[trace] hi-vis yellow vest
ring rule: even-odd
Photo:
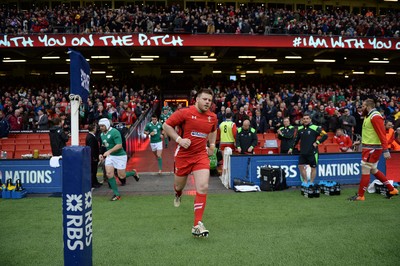
[[[234,143],[235,141],[233,134],[232,129],[234,122],[230,121],[225,121],[221,123],[219,129],[220,127],[220,143]]]
[[[377,115],[381,116],[381,115],[378,111],[374,110],[369,116],[364,119],[362,133],[362,142],[363,144],[376,145],[380,145],[381,143],[380,139],[379,139],[378,135],[374,129],[373,124],[372,126],[371,118],[373,115]]]

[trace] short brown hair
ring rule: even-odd
[[[211,97],[214,97],[214,93],[212,89],[208,88],[202,88],[198,91],[197,96],[198,97],[203,93],[208,94],[213,96]]]
[[[372,99],[366,99],[365,101],[365,105],[372,108],[375,108],[375,101]]]
[[[92,123],[88,125],[88,130],[90,131],[94,131],[96,129],[97,125],[96,123]]]
[[[59,117],[55,117],[52,121],[54,125],[59,125],[61,123],[61,119]]]

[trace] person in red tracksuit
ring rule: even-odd
[[[390,153],[388,149],[388,146],[383,118],[379,111],[375,108],[375,102],[371,99],[367,99],[362,104],[364,119],[362,133],[362,157],[361,166],[362,174],[358,192],[355,196],[349,198],[350,201],[364,201],[365,197],[364,195],[370,180],[370,174],[372,174],[386,186],[388,190],[386,197],[389,198],[399,194],[398,190],[392,186],[385,175],[377,169],[379,159],[383,152],[384,159],[390,159]]]
[[[343,129],[339,128],[336,130],[336,134],[333,139],[334,143],[338,144],[339,146],[340,151],[345,152],[352,152],[352,146],[353,144],[351,139],[348,134],[344,134]]]
[[[174,186],[175,192],[174,207],[180,207],[182,192],[186,184],[188,175],[193,173],[196,190],[196,194],[194,202],[194,224],[192,228],[192,235],[198,237],[204,237],[208,236],[209,232],[203,224],[202,219],[206,203],[210,173],[210,163],[209,156],[213,155],[214,151],[217,134],[217,127],[218,123],[216,114],[209,110],[211,106],[214,95],[212,89],[200,89],[195,100],[195,104],[187,108],[183,108],[174,112],[162,126],[166,134],[177,142],[177,148],[175,154],[175,171]],[[178,125],[180,128],[180,135],[174,130]],[[207,141],[210,145],[207,149]]]

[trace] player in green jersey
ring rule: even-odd
[[[151,149],[154,154],[157,158],[159,171],[158,172],[160,175],[162,172],[162,152],[163,148],[162,141],[162,125],[158,120],[158,119],[157,115],[153,114],[151,120],[151,122],[147,123],[145,127],[144,132],[146,135],[150,136],[150,143]]]
[[[163,125],[166,120],[170,117],[172,113],[169,109],[169,107],[164,107],[160,116],[160,123]],[[169,141],[169,137],[166,135],[164,131],[163,131],[165,146],[166,149],[168,146]]]
[[[137,175],[136,171],[126,172],[125,168],[127,163],[127,155],[122,145],[122,140],[120,132],[116,129],[110,126],[110,121],[106,118],[101,118],[98,123],[101,131],[101,144],[105,147],[107,151],[99,155],[100,162],[101,161],[105,160],[105,165],[106,175],[108,179],[110,186],[114,193],[113,197],[111,199],[112,201],[116,201],[121,199],[120,195],[114,175],[114,169],[117,169],[117,174],[120,179],[124,179],[127,177],[131,176],[138,180],[139,178]]]

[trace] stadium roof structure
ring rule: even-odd
[[[2,62],[0,66],[0,76],[41,75],[51,75],[56,73],[65,73],[69,71],[68,48],[79,50],[89,61],[92,70],[112,78],[133,73],[140,75],[166,75],[174,71],[188,75],[210,74],[221,75],[249,75],[260,74],[264,75],[285,74],[319,74],[323,76],[336,75],[350,75],[360,73],[368,75],[400,74],[400,40],[385,38],[360,38],[338,37],[274,35],[211,35],[167,34],[149,35],[143,34],[89,35],[81,35],[44,34],[44,35],[0,36],[0,54]]]

